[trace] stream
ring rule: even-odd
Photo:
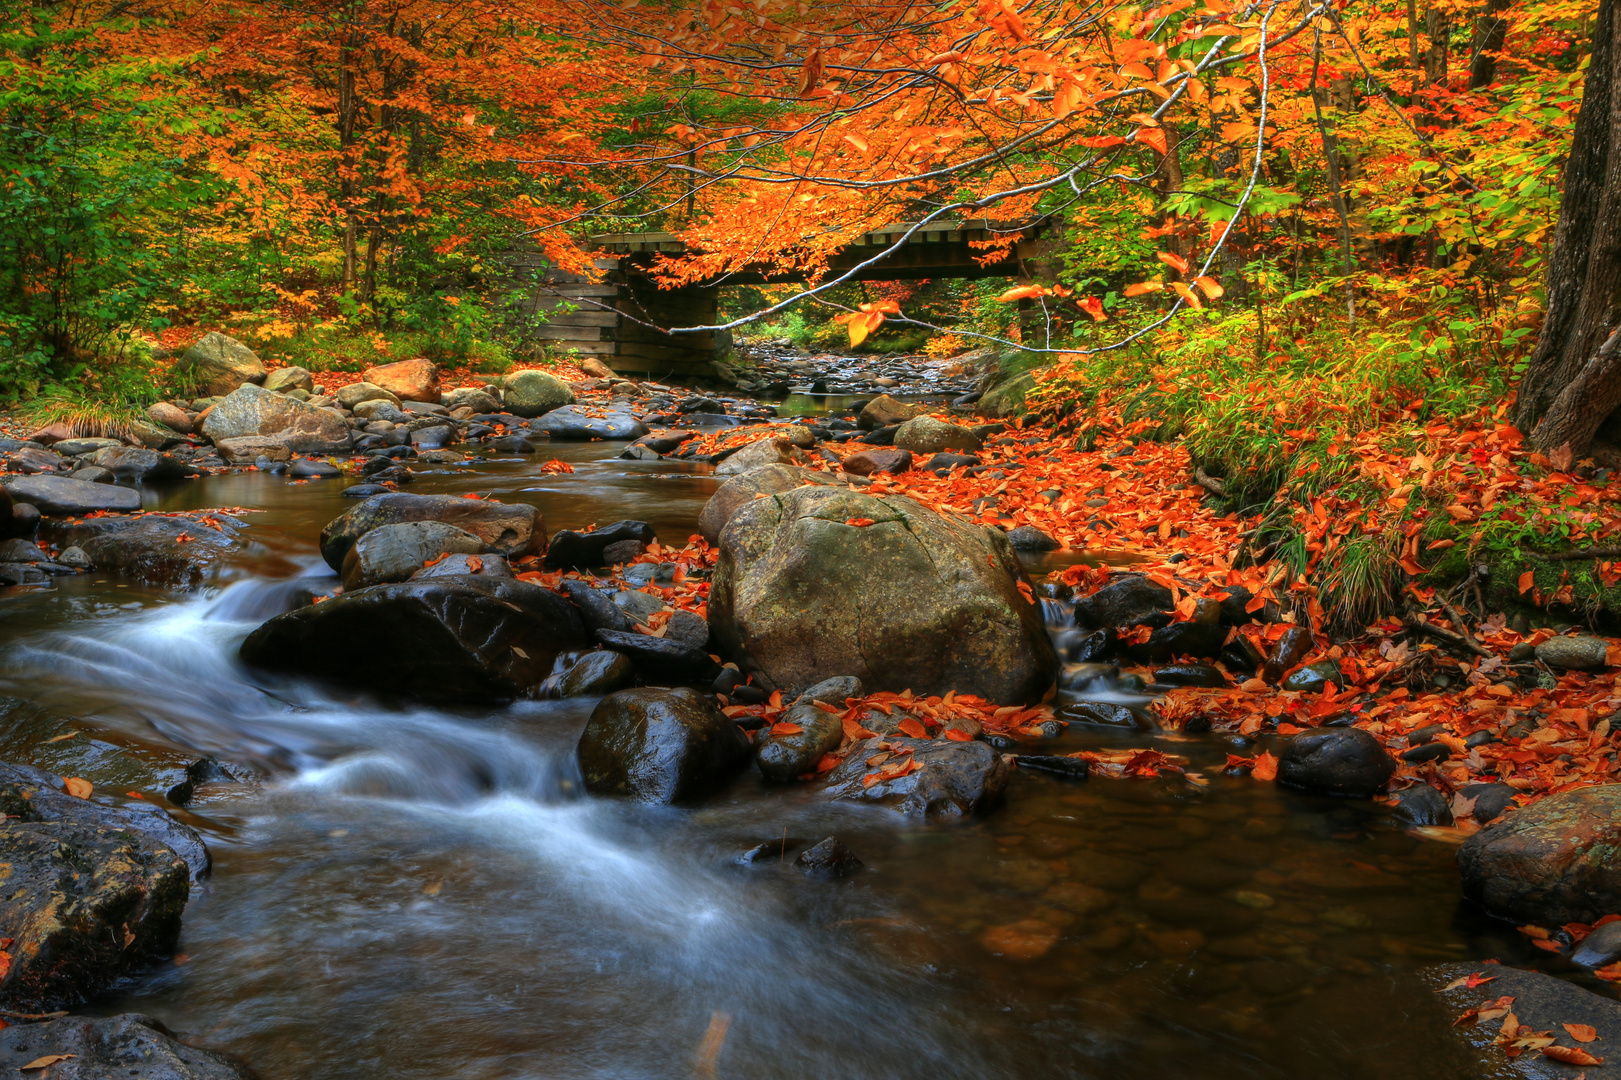
[[[0,757],[86,778],[117,801],[129,790],[162,793],[200,753],[254,767],[264,783],[228,786],[175,813],[209,840],[215,869],[187,907],[179,957],[125,982],[91,1011],[150,1013],[188,1041],[237,1054],[267,1080],[302,1078],[916,1078],[1366,1078],[1413,1075],[1446,1035],[1405,974],[1429,963],[1489,957],[1529,965],[1538,955],[1511,927],[1484,919],[1460,902],[1452,846],[1411,835],[1379,805],[1302,796],[1220,772],[1231,746],[1223,737],[1067,732],[1041,752],[1142,745],[1184,755],[1209,782],[1015,777],[1002,807],[966,825],[912,825],[885,809],[828,802],[812,784],[778,789],[748,770],[719,798],[695,809],[653,807],[580,797],[572,750],[594,700],[536,701],[458,711],[390,708],[304,683],[251,676],[234,658],[242,637],[329,573],[315,549],[320,527],[351,506],[339,481],[302,482],[246,471],[147,492],[148,509],[247,508],[246,543],[210,590],[177,594],[88,574],[0,602]],[[542,445],[536,456],[419,469],[412,493],[476,493],[540,506],[550,531],[635,517],[653,523],[665,544],[683,544],[716,482],[706,466],[618,460],[619,443]],[[738,854],[771,839],[814,842],[836,832],[867,868],[843,882],[806,878],[788,858],[741,866]],[[994,927],[1018,938],[1032,921],[1063,932],[1034,960],[995,955],[981,940]],[[1422,1075],[1464,1078],[1437,1058]],[[542,474],[553,457],[571,462],[574,474]],[[353,642],[356,665],[376,646]]]

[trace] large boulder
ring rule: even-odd
[[[869,739],[856,744],[842,763],[827,774],[827,791],[834,799],[872,801],[889,807],[907,816],[925,819],[953,819],[967,816],[992,804],[1005,788],[1013,769],[996,750],[985,743],[889,737]]]
[[[721,531],[735,513],[756,501],[757,496],[777,495],[806,485],[831,486],[837,482],[832,474],[792,466],[768,465],[729,479],[710,497],[699,517],[699,531],[711,545],[718,543]]]
[[[766,438],[749,443],[716,465],[716,475],[733,476],[744,474],[758,468],[773,465],[804,465],[808,459],[790,440],[783,438]]]
[[[551,439],[561,441],[620,440],[633,440],[649,433],[648,427],[629,413],[611,409],[605,416],[594,416],[572,405],[550,410],[531,425],[534,430],[546,433]]]
[[[173,376],[190,391],[202,397],[217,397],[230,394],[244,384],[263,383],[267,375],[264,365],[253,351],[235,339],[218,332],[207,333],[184,352],[173,368]]]
[[[602,528],[589,531],[561,530],[552,538],[547,548],[544,565],[549,568],[590,568],[609,565],[604,553],[609,546],[627,541],[649,544],[656,539],[655,531],[648,522],[633,520],[621,520]]]
[[[209,410],[202,426],[202,433],[212,441],[252,436],[276,436],[294,451],[306,453],[327,453],[350,450],[351,433],[342,415],[335,411],[308,404],[290,396],[274,393],[257,386],[244,386],[233,391]]]
[[[1362,729],[1336,727],[1307,732],[1296,736],[1286,744],[1279,756],[1277,780],[1281,784],[1314,793],[1349,796],[1368,796],[1383,792],[1397,765],[1377,738]]]
[[[439,521],[414,521],[381,526],[365,533],[349,550],[343,562],[342,573],[345,590],[352,591],[380,584],[406,581],[432,560],[448,554],[481,555],[486,549],[481,539],[459,528]]]
[[[412,359],[369,368],[362,373],[363,380],[388,391],[403,401],[413,401],[437,404],[440,400],[440,374],[437,365],[427,359]]]
[[[503,403],[506,411],[518,416],[529,418],[539,417],[561,407],[575,403],[575,394],[567,383],[555,376],[541,371],[530,370],[516,373],[505,378],[503,386]]]
[[[855,674],[870,691],[911,689],[921,694],[970,693],[1004,704],[1039,701],[1052,687],[1058,664],[1038,607],[1021,593],[1022,570],[1003,533],[943,516],[901,496],[880,499],[844,488],[808,486],[752,502],[738,511],[721,533],[708,610],[714,639],[767,689],[809,686],[835,674]]]
[[[372,586],[275,617],[256,629],[241,645],[241,658],[251,666],[355,686],[389,696],[408,696],[430,701],[505,700],[536,690],[545,681],[559,652],[589,648],[593,644],[576,609],[565,598],[542,587],[517,580],[469,575]]]
[[[1589,787],[1547,796],[1474,834],[1460,847],[1457,856],[1465,895],[1496,915],[1549,927],[1571,922],[1593,922],[1606,915],[1621,912],[1621,784]]]
[[[228,1057],[178,1042],[161,1022],[143,1014],[126,1013],[103,1017],[71,1016],[34,1024],[19,1024],[0,1030],[0,1071],[9,1076],[36,1076],[53,1080],[238,1080],[251,1080],[252,1074]],[[22,1069],[42,1059],[58,1059],[45,1068]]]
[[[895,434],[893,446],[919,454],[930,454],[946,451],[976,451],[982,448],[982,440],[966,427],[938,420],[928,416],[919,416],[903,423]]]
[[[146,515],[138,517],[102,517],[43,524],[42,536],[63,549],[80,547],[98,572],[117,574],[158,586],[184,588],[201,584],[211,576],[221,558],[238,547],[233,526],[223,521],[217,529],[187,518]]]
[[[869,401],[858,414],[857,425],[860,430],[870,431],[899,424],[917,417],[924,411],[921,406],[903,403],[887,394],[883,394]]]
[[[141,494],[133,489],[57,476],[33,475],[0,477],[0,482],[14,503],[33,505],[43,515],[72,516],[98,512],[129,512],[141,509]]]
[[[653,803],[691,803],[713,794],[747,763],[750,753],[749,742],[735,723],[720,712],[710,697],[689,689],[638,688],[607,695],[595,708],[579,741],[576,751],[585,789],[593,794],[626,797]]]
[[[527,504],[439,495],[423,496],[392,492],[371,496],[329,523],[322,532],[319,544],[323,558],[333,570],[341,572],[349,550],[360,537],[379,526],[416,521],[440,521],[477,536],[489,549],[511,559],[546,550],[544,522],[537,508]]]

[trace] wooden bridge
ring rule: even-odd
[[[669,334],[656,327],[716,323],[719,291],[723,285],[754,285],[790,282],[801,278],[752,267],[713,281],[676,289],[659,289],[649,275],[658,255],[680,256],[688,250],[678,236],[667,232],[596,235],[592,242],[601,255],[594,263],[604,275],[598,283],[556,272],[536,257],[516,256],[517,265],[535,271],[538,280],[530,284],[526,313],[546,316],[546,322],[525,332],[561,351],[596,357],[620,373],[678,377],[711,375],[713,363],[731,349],[728,333]],[[853,274],[851,281],[1032,277],[1030,261],[1047,254],[1041,236],[1045,222],[1022,226],[979,220],[930,222],[876,263]],[[836,274],[854,269],[901,239],[912,225],[900,222],[862,235],[832,255],[828,267]],[[984,250],[971,245],[1014,232],[1019,236],[1009,256],[985,266],[976,261]]]

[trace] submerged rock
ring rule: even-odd
[[[604,698],[593,712],[576,749],[585,789],[594,794],[626,797],[652,803],[690,803],[717,792],[748,760],[750,750],[747,738],[706,696],[689,689],[644,688],[619,691]]]
[[[838,837],[828,837],[804,851],[795,860],[794,865],[807,873],[826,878],[842,878],[850,876],[863,868],[864,864],[848,849]]]
[[[558,653],[591,646],[584,624],[573,605],[552,591],[519,580],[469,575],[372,586],[275,617],[251,633],[240,648],[243,662],[266,670],[291,672],[391,695],[402,695],[433,701],[508,699],[535,690],[548,676]]]
[[[1548,927],[1571,922],[1593,922],[1606,915],[1621,912],[1621,784],[1577,789],[1548,796],[1467,838],[1457,855],[1465,895],[1495,915]]]
[[[827,792],[834,799],[874,801],[913,818],[952,819],[968,816],[991,805],[1002,793],[1013,771],[1002,755],[981,741],[957,742],[892,737],[869,739],[855,745],[844,762],[827,774]],[[884,779],[882,771],[898,762],[903,770],[911,759],[919,767]],[[869,759],[886,754],[885,761],[869,766]],[[870,773],[881,778],[870,784],[865,782]],[[907,750],[908,754],[895,755],[897,750]]]
[[[1002,704],[1040,700],[1052,684],[1058,664],[1039,611],[1018,589],[1023,571],[1002,533],[945,517],[901,496],[879,499],[842,488],[808,486],[753,502],[739,510],[721,533],[719,557],[710,590],[709,619],[715,641],[766,689],[806,686],[838,673],[857,676],[870,691],[911,689],[921,694],[972,693]]]

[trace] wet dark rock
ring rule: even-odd
[[[191,801],[198,786],[211,783],[241,782],[244,778],[211,757],[203,757],[189,764],[185,769],[186,778],[168,790],[165,797],[177,805],[184,805]]]
[[[801,838],[784,836],[761,842],[747,849],[736,858],[735,862],[741,865],[756,865],[769,862],[786,862],[788,854],[804,846],[806,841]]]
[[[755,501],[739,510],[720,534],[720,552],[710,589],[709,620],[717,645],[767,689],[808,685],[835,674],[855,674],[870,690],[912,690],[920,694],[972,693],[1002,704],[1040,700],[1052,685],[1058,663],[1037,607],[1017,587],[1024,575],[1003,534],[941,515],[901,496],[879,499],[844,488],[809,486]],[[851,519],[870,519],[872,526],[850,525]]]
[[[1344,678],[1337,661],[1325,660],[1302,667],[1286,677],[1281,684],[1283,690],[1320,694],[1327,685],[1343,686]]]
[[[638,671],[649,681],[696,685],[710,685],[721,667],[707,652],[675,640],[654,637],[640,633],[629,633],[610,630],[597,630],[596,637],[611,649],[627,654],[635,664]]]
[[[1437,790],[1427,784],[1419,784],[1397,793],[1396,816],[1409,824],[1421,826],[1449,826],[1454,823],[1448,800]]]
[[[837,482],[831,474],[793,466],[769,465],[727,480],[710,498],[699,517],[699,532],[712,544],[717,543],[722,529],[735,514],[755,501],[757,495],[779,495],[807,484],[831,485]]]
[[[1111,628],[1089,632],[1078,630],[1065,631],[1059,635],[1055,644],[1065,663],[1082,664],[1097,662],[1109,656],[1116,650],[1117,641],[1115,633]]]
[[[791,706],[782,717],[780,721],[802,728],[799,732],[780,735],[765,734],[757,743],[757,763],[762,774],[769,780],[785,783],[813,773],[817,764],[824,755],[837,749],[844,738],[840,715],[820,708],[813,702],[808,701]]]
[[[15,504],[30,504],[41,514],[55,516],[77,516],[99,511],[128,512],[141,509],[141,494],[133,489],[72,479],[68,477],[40,475],[0,477],[0,482]]]
[[[1452,755],[1448,747],[1440,743],[1431,742],[1422,745],[1411,747],[1401,753],[1401,757],[1404,762],[1413,763],[1434,762],[1446,760]]]
[[[1086,780],[1090,776],[1090,764],[1085,760],[1065,756],[1020,754],[1016,759],[1016,763],[1019,768],[1056,775],[1068,780]]]
[[[827,792],[834,799],[877,802],[910,817],[933,819],[955,819],[989,808],[1004,790],[1013,770],[997,751],[983,741],[955,742],[892,737],[866,740],[855,745],[846,760],[828,774]],[[921,767],[905,775],[865,785],[864,778],[883,766],[867,766],[867,760],[881,753],[907,749]]]
[[[613,542],[603,548],[601,556],[603,566],[612,566],[632,562],[646,552],[648,546],[640,540],[630,539]]]
[[[447,554],[480,555],[485,551],[484,541],[464,530],[440,521],[411,521],[379,526],[362,534],[345,555],[342,570],[344,589],[353,591],[380,584],[406,581],[433,560]]]
[[[1368,796],[1382,791],[1396,769],[1396,765],[1377,738],[1359,728],[1310,731],[1293,737],[1279,754],[1278,783],[1313,793],[1351,796]]]
[[[1007,534],[1010,545],[1017,551],[1044,552],[1058,550],[1062,545],[1054,538],[1036,527],[1025,525],[1010,530]]]
[[[189,888],[186,864],[177,854],[145,834],[130,829],[61,821],[9,823],[0,836],[0,856],[7,868],[5,896],[0,897],[0,917],[12,942],[10,970],[0,984],[0,1003],[19,1011],[38,1012],[88,1001],[123,974],[174,949]]]
[[[604,417],[592,417],[572,406],[565,406],[546,413],[533,424],[534,430],[546,432],[553,440],[567,441],[608,440],[633,440],[649,433],[647,426],[628,413],[610,412]]]
[[[332,569],[341,571],[345,556],[356,541],[367,532],[380,526],[415,521],[436,521],[455,526],[481,539],[487,548],[512,559],[545,549],[544,523],[538,510],[529,504],[500,502],[490,499],[470,499],[444,495],[415,495],[391,492],[371,497],[329,523],[322,531],[320,545],[323,558]]]
[[[836,676],[824,680],[805,689],[794,699],[794,705],[819,701],[842,710],[848,699],[863,697],[865,693],[861,680],[852,676]]]
[[[921,467],[942,476],[953,468],[977,466],[981,464],[981,459],[975,455],[945,452],[932,455]]]
[[[1219,658],[1230,671],[1243,672],[1255,672],[1264,664],[1265,658],[1258,648],[1250,638],[1240,634],[1224,646]]]
[[[585,788],[592,794],[625,797],[651,803],[692,803],[716,793],[746,763],[750,755],[750,743],[734,723],[718,710],[710,698],[691,689],[640,688],[611,693],[595,707],[576,750]]]
[[[384,494],[390,494],[389,490],[380,484],[368,483],[362,483],[345,488],[342,493],[343,497],[355,499],[362,499]]]
[[[897,424],[872,430],[865,435],[861,437],[861,441],[871,446],[889,447],[894,445],[895,438],[901,427]]]
[[[680,448],[683,443],[696,436],[695,431],[679,431],[675,432],[658,432],[639,438],[632,448],[644,447],[654,452],[656,456],[672,453]]]
[[[1606,966],[1621,957],[1621,922],[1611,922],[1597,928],[1587,935],[1573,950],[1570,958],[1573,963],[1592,968]]]
[[[793,864],[800,869],[816,876],[835,879],[851,876],[865,865],[836,837],[828,837],[801,853]]]
[[[549,568],[587,568],[608,565],[603,553],[608,546],[625,541],[634,541],[647,544],[657,539],[653,527],[645,521],[623,520],[592,531],[561,530],[554,535],[547,549],[544,565]]]
[[[1483,825],[1495,820],[1508,810],[1513,808],[1513,801],[1519,793],[1517,789],[1502,783],[1466,784],[1458,790],[1466,798],[1475,800],[1473,816],[1477,822]]]
[[[1277,683],[1287,671],[1300,662],[1311,650],[1313,643],[1310,631],[1303,627],[1289,627],[1275,644],[1262,669],[1261,677],[1269,683]]]
[[[1228,685],[1228,679],[1216,668],[1208,665],[1192,664],[1180,664],[1156,668],[1153,673],[1153,681],[1162,685],[1184,687],[1218,688]]]
[[[38,567],[29,564],[0,562],[0,587],[25,586],[49,586],[51,577]]]
[[[333,681],[388,695],[401,695],[433,701],[509,699],[537,688],[549,674],[557,653],[590,647],[589,636],[576,608],[561,596],[545,588],[511,579],[467,576],[372,586],[275,617],[251,633],[241,646],[241,658],[251,666]],[[356,655],[357,641],[368,644],[363,658]]]
[[[1076,625],[1085,628],[1123,628],[1141,625],[1162,627],[1170,623],[1173,604],[1171,591],[1141,574],[1112,574],[1108,582],[1091,596],[1077,601],[1075,611]]]
[[[78,547],[99,571],[125,576],[156,585],[171,587],[190,587],[208,580],[221,559],[237,547],[234,528],[222,520],[222,530],[185,518],[145,515],[138,517],[100,517],[71,522],[49,522],[42,528],[43,537],[61,548]]]
[[[531,454],[536,453],[536,449],[529,439],[519,435],[505,435],[485,439],[483,444],[487,449],[504,453]]]
[[[15,538],[0,542],[0,563],[14,563],[33,564],[49,561],[50,556],[33,541]]]
[[[575,579],[564,579],[559,585],[559,589],[566,594],[580,612],[586,626],[594,633],[599,630],[605,630],[629,633],[634,631],[634,622],[613,600],[609,594],[590,586],[587,582]]]
[[[1450,1032],[1451,1046],[1438,1046],[1425,1056],[1437,1066],[1422,1070],[1430,1075],[1490,1078],[1494,1080],[1573,1080],[1583,1074],[1592,1079],[1603,1076],[1621,1037],[1621,1003],[1554,976],[1485,962],[1439,964],[1423,969],[1414,977],[1422,991],[1412,994],[1411,1001],[1433,1000],[1428,1016],[1412,1018],[1427,1020],[1426,1029]],[[1584,1050],[1607,1063],[1604,1067],[1570,1066],[1530,1049],[1511,1059],[1496,1042],[1502,1022],[1454,1023],[1459,1016],[1505,997],[1512,999],[1512,1011],[1524,1031],[1549,1032],[1559,1046]],[[1591,1026],[1598,1033],[1595,1042],[1584,1044],[1575,1040],[1565,1028],[1566,1024]],[[1450,985],[1478,974],[1492,980],[1472,988],[1464,983],[1447,990]]]
[[[1055,718],[1073,724],[1129,730],[1144,730],[1147,725],[1126,706],[1114,703],[1087,701],[1064,706],[1056,711]]]
[[[558,692],[560,697],[596,696],[608,694],[632,685],[635,678],[635,667],[629,658],[618,652],[599,650],[585,655],[566,671],[558,681]]]
[[[0,1031],[0,1071],[13,1075],[48,1077],[52,1080],[222,1080],[252,1080],[252,1074],[229,1057],[178,1042],[161,1022],[143,1014],[127,1013],[103,1017],[73,1016],[35,1024],[17,1024]],[[19,1071],[35,1060],[54,1057],[66,1057],[43,1070]]]
[[[844,472],[851,475],[866,476],[881,474],[900,474],[913,468],[913,456],[910,451],[893,447],[878,447],[847,456],[843,459],[841,466]]]
[[[294,479],[330,479],[342,477],[343,473],[341,469],[327,462],[302,459],[292,462],[288,474]]]
[[[665,638],[679,643],[693,649],[707,653],[709,649],[709,626],[705,619],[693,612],[679,609],[673,612],[665,627]]]
[[[42,519],[40,510],[33,505],[26,503],[17,503],[12,508],[11,518],[7,530],[12,537],[28,538],[36,535]]]
[[[1146,643],[1127,646],[1126,654],[1138,663],[1160,664],[1178,657],[1191,657],[1212,659],[1218,655],[1227,632],[1226,628],[1216,623],[1176,622],[1153,630]]]

